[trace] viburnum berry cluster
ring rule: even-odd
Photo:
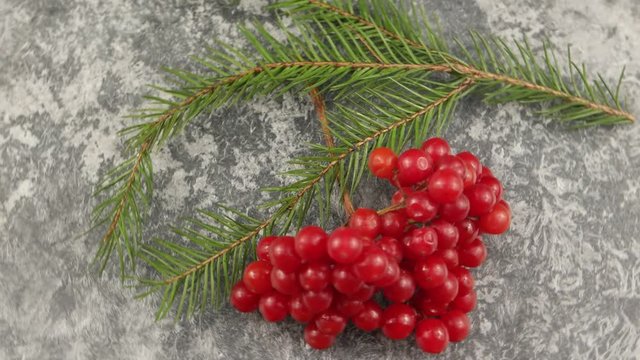
[[[439,137],[425,140],[420,149],[408,149],[398,156],[390,149],[381,146],[371,152],[368,165],[374,175],[389,181],[398,188],[391,200],[391,206],[380,211],[360,207],[353,213],[347,225],[328,234],[318,226],[305,226],[294,236],[266,236],[257,244],[257,259],[246,267],[242,279],[231,291],[231,303],[240,312],[259,310],[265,320],[272,322],[282,321],[290,315],[296,321],[305,324],[304,339],[313,349],[329,348],[350,320],[360,330],[370,332],[380,328],[385,337],[396,340],[408,338],[414,331],[417,345],[427,353],[441,353],[450,342],[459,342],[466,338],[470,329],[470,321],[467,315],[476,305],[473,274],[468,269],[480,266],[486,258],[486,249],[480,234],[501,234],[509,228],[511,216],[509,205],[502,199],[503,187],[488,168],[471,153],[466,151],[453,155],[447,142]]]

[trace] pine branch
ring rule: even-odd
[[[245,247],[260,234],[278,224],[286,231],[292,215],[300,204],[306,202],[322,180],[334,183],[331,173],[335,174],[349,156],[375,143],[385,136],[435,111],[449,102],[454,101],[472,86],[473,80],[464,80],[439,97],[426,102],[426,105],[402,118],[390,120],[386,126],[375,130],[365,137],[347,147],[325,147],[330,153],[329,157],[320,155],[320,159],[313,160],[317,165],[321,164],[322,168],[309,178],[302,177],[297,183],[289,185],[281,192],[285,193],[293,191],[293,195],[282,199],[278,202],[279,206],[270,217],[259,223],[252,219],[252,224],[247,226],[240,222],[207,212],[209,222],[190,221],[197,226],[178,231],[193,246],[179,246],[164,240],[158,240],[154,246],[145,246],[141,258],[164,278],[160,280],[142,280],[142,285],[148,289],[142,296],[161,291],[163,295],[157,317],[161,318],[166,316],[171,308],[177,306],[176,317],[191,316],[197,309],[202,310],[208,303],[219,304],[228,291],[215,291],[206,289],[221,278],[228,290],[236,280],[240,278],[242,269],[246,257],[242,257],[239,265],[236,261],[232,263],[238,271],[222,271],[228,267],[228,256],[238,251],[245,251]],[[222,230],[222,226],[235,231]],[[214,233],[213,238],[205,233]],[[249,218],[243,215],[243,222]]]

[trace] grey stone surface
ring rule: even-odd
[[[237,26],[253,16],[270,22],[265,0],[240,0],[236,6],[223,1],[174,0],[0,0],[0,359],[346,359],[425,359],[411,341],[390,342],[379,334],[367,335],[349,328],[333,349],[320,353],[305,348],[299,326],[290,322],[274,325],[263,322],[258,315],[240,315],[226,308],[177,325],[152,320],[157,299],[136,301],[111,272],[97,279],[86,271],[100,234],[83,236],[94,201],[89,195],[98,175],[120,159],[121,143],[114,133],[128,122],[122,118],[140,104],[145,84],[161,81],[159,66],[186,64],[188,54],[197,54],[206,40],[219,37],[238,44]],[[456,148],[476,151],[504,181],[514,214],[513,228],[507,235],[488,239],[489,256],[485,266],[476,271],[479,297],[478,310],[472,313],[473,331],[468,341],[451,346],[442,359],[640,359],[640,130],[638,126],[568,132],[540,119],[532,109],[517,105],[488,107],[470,98],[458,109],[455,122],[446,134]],[[284,167],[283,160],[305,149],[302,142],[319,138],[306,101],[290,96],[281,101],[262,100],[198,119],[154,157],[157,192],[146,235],[164,235],[177,218],[220,201],[249,211],[261,196],[258,187],[283,181],[274,175]],[[561,47],[572,44],[575,57],[611,80],[625,64],[629,78],[624,89],[631,111],[639,117],[640,73],[640,5],[637,0],[496,1],[484,0],[429,1],[429,8],[442,18],[443,28],[453,33],[469,27],[508,37],[528,34],[537,46],[545,35]],[[365,204],[379,207],[389,190],[372,185],[363,190]]]

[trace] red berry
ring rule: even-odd
[[[492,176],[484,176],[478,180],[476,184],[482,184],[488,186],[493,190],[495,197],[497,201],[500,201],[502,197],[503,189],[502,185],[499,180]],[[483,168],[483,170],[485,169],[487,168]]]
[[[442,304],[434,302],[427,294],[423,292],[419,292],[414,298],[412,302],[416,309],[420,311],[426,317],[439,317],[443,315],[447,312],[447,304]]]
[[[480,178],[489,177],[494,177],[494,176],[491,170],[487,167],[483,165],[481,173]]]
[[[440,213],[441,218],[447,221],[454,222],[458,222],[464,220],[468,216],[470,208],[470,203],[467,197],[462,193],[457,199],[450,203],[442,204],[441,208]]]
[[[266,236],[259,241],[257,247],[256,246],[257,259],[259,260],[270,261],[270,257],[269,253],[270,251],[270,247],[272,243],[277,237],[278,236]]]
[[[288,305],[289,299],[287,296],[276,291],[271,291],[261,296],[259,303],[259,310],[265,320],[269,322],[278,322],[283,320],[287,317],[288,313]]]
[[[480,216],[488,213],[492,210],[496,203],[496,197],[494,191],[488,185],[480,184],[475,184],[465,189],[464,193],[469,200],[470,206],[469,216]]]
[[[255,261],[249,264],[248,264],[243,273],[243,284],[252,292],[258,294],[264,294],[272,289],[270,274],[273,266],[268,262],[264,261]]]
[[[432,255],[441,257],[445,262],[447,266],[448,269],[450,269],[458,267],[459,263],[459,257],[457,249],[453,249],[449,248],[451,249],[441,249],[436,251],[436,252]]]
[[[459,235],[456,226],[449,222],[441,219],[437,219],[431,223],[431,227],[434,228],[437,234],[438,242],[438,249],[444,249],[453,248],[457,245]]]
[[[458,230],[459,235],[458,246],[461,246],[469,243],[477,237],[479,233],[479,229],[478,225],[476,221],[472,219],[465,219],[455,224]]]
[[[302,291],[302,300],[304,304],[311,312],[315,313],[319,313],[328,309],[331,305],[333,300],[334,294],[333,290],[329,287],[319,291]]]
[[[346,326],[347,320],[344,316],[333,309],[330,309],[319,314],[316,318],[315,323],[319,331],[326,334],[332,335],[336,335],[342,332]]]
[[[341,293],[346,295],[350,295],[355,293],[361,289],[364,284],[364,282],[358,278],[352,270],[351,266],[343,265],[336,265],[332,272],[331,281],[335,289]]]
[[[459,310],[452,310],[446,314],[441,318],[447,329],[449,336],[449,340],[452,342],[458,342],[464,340],[468,336],[470,328],[470,321],[467,315],[463,312]]]
[[[289,273],[282,270],[278,268],[272,268],[270,276],[271,284],[274,289],[283,294],[292,295],[300,292],[301,288],[298,282],[297,273]]]
[[[502,202],[497,203],[491,212],[480,217],[479,223],[480,229],[482,232],[490,234],[501,234],[507,231],[510,225],[511,219],[511,212],[509,208]]]
[[[431,227],[423,227],[421,228],[417,228],[411,231],[408,235],[403,238],[403,257],[410,259],[422,259],[432,254],[437,249],[438,243],[437,232]]]
[[[475,184],[477,179],[477,176],[475,171],[472,166],[468,163],[464,162],[465,169],[465,173],[462,178],[463,180],[464,187],[465,189]]]
[[[456,156],[461,159],[472,167],[477,178],[481,175],[482,171],[482,166],[480,162],[475,155],[468,151],[464,151],[457,154]]]
[[[339,295],[336,301],[336,310],[341,314],[347,318],[350,318],[360,313],[364,308],[364,302],[359,300],[349,298],[343,295]]]
[[[465,164],[462,160],[453,155],[445,155],[440,158],[436,165],[436,170],[442,170],[449,169],[454,171],[462,178],[464,177],[466,169]]]
[[[435,354],[443,352],[449,344],[449,335],[445,325],[440,319],[424,319],[417,324],[416,331],[416,343],[421,350],[425,352]]]
[[[307,308],[303,301],[302,297],[302,293],[299,293],[291,297],[289,304],[289,311],[292,318],[297,321],[301,323],[306,323],[310,321],[314,318],[315,314]]]
[[[408,217],[418,222],[427,222],[434,218],[438,212],[438,204],[431,200],[427,192],[425,191],[418,191],[407,195],[405,201],[405,211]]]
[[[394,340],[403,339],[409,336],[414,329],[417,315],[413,307],[406,304],[396,303],[390,305],[383,311],[381,324],[383,334],[387,337]]]
[[[385,269],[383,276],[379,279],[370,284],[376,287],[385,287],[390,285],[396,282],[399,278],[401,270],[397,262],[390,258],[389,257],[387,266]]]
[[[445,261],[441,257],[435,256],[430,256],[425,259],[421,260],[415,265],[414,274],[414,278],[418,286],[424,289],[428,289],[438,287],[442,285],[447,277],[448,271]]]
[[[401,154],[398,159],[398,179],[401,185],[406,186],[412,185],[420,182],[426,180],[433,171],[433,161],[430,156],[423,151],[418,149],[409,149]]]
[[[386,236],[396,238],[400,238],[404,232],[406,226],[408,221],[404,211],[393,211],[386,213],[381,216],[382,224],[382,228],[381,232],[383,236]]]
[[[475,282],[473,276],[470,271],[462,267],[458,267],[453,269],[449,269],[449,272],[457,278],[458,282],[458,296],[465,295],[469,293],[473,290]]]
[[[400,303],[408,301],[414,295],[416,288],[416,284],[411,273],[404,270],[402,270],[399,277],[397,281],[391,285],[383,288],[383,294],[388,300],[392,302],[396,302]]]
[[[346,264],[355,262],[361,254],[363,249],[363,245],[362,234],[353,229],[341,227],[333,231],[329,237],[327,243],[327,251],[330,257],[337,263]]]
[[[252,292],[246,287],[242,281],[240,281],[232,288],[230,296],[230,302],[234,308],[241,312],[251,312],[257,309],[260,298],[260,296]]]
[[[301,263],[301,260],[296,253],[294,243],[295,241],[293,237],[289,236],[282,236],[273,241],[270,247],[270,259],[272,265],[286,272],[293,272],[297,270]]]
[[[437,162],[442,156],[449,155],[451,150],[449,145],[447,141],[438,137],[434,137],[427,140],[422,144],[421,149],[431,156],[434,162]]]
[[[347,295],[350,299],[358,300],[363,301],[363,302],[368,300],[372,297],[376,290],[375,286],[370,285],[366,284],[363,284],[361,288],[353,294]]]
[[[370,332],[379,328],[381,324],[382,318],[382,310],[380,306],[374,301],[368,301],[364,303],[364,309],[358,314],[353,317],[352,320],[355,326],[362,330],[366,332]]]
[[[377,246],[372,246],[364,251],[359,260],[353,264],[353,272],[363,281],[369,283],[376,281],[383,277],[388,262],[386,253]]]
[[[327,257],[327,235],[322,228],[315,226],[306,226],[301,229],[295,237],[294,245],[296,254],[303,260],[308,261],[326,259]]]
[[[460,265],[468,267],[478,267],[483,263],[486,258],[486,248],[482,240],[478,237],[470,243],[460,246],[458,250]]]
[[[401,262],[403,257],[402,250],[402,246],[400,242],[396,238],[388,237],[382,237],[377,243],[378,245],[383,251],[397,262]]]
[[[318,350],[322,350],[331,347],[335,340],[335,335],[331,335],[325,334],[320,331],[319,330],[314,322],[309,322],[311,323],[307,324],[304,330],[304,339],[307,344],[311,347]]]
[[[372,174],[377,177],[386,179],[390,179],[393,177],[393,173],[397,166],[397,162],[398,160],[396,155],[391,149],[384,147],[380,147],[373,150],[369,156],[368,161],[368,167]]]
[[[428,193],[430,199],[438,203],[447,203],[455,201],[462,193],[464,188],[463,180],[460,177],[455,171],[446,169],[444,170],[438,170],[430,177],[428,185]]]
[[[303,264],[299,272],[298,277],[300,285],[306,290],[319,291],[327,287],[331,279],[331,273],[332,271],[328,263],[322,262],[311,262],[309,263]]]
[[[349,223],[349,227],[358,230],[362,234],[373,239],[377,237],[380,233],[382,229],[382,220],[375,210],[366,208],[358,208],[351,216]]]
[[[477,295],[475,291],[471,290],[468,294],[456,297],[451,304],[452,309],[457,309],[465,313],[471,312],[475,308],[477,300]]]
[[[458,293],[458,283],[457,279],[454,274],[449,273],[446,278],[444,282],[439,286],[428,290],[428,295],[434,302],[443,304],[447,304],[454,300]]]

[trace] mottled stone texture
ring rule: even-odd
[[[100,279],[87,274],[88,264],[101,234],[84,235],[94,201],[89,194],[98,176],[121,158],[121,143],[114,133],[128,122],[123,117],[138,105],[146,84],[161,81],[160,65],[184,66],[188,55],[200,53],[205,42],[216,37],[240,44],[237,26],[253,16],[269,23],[265,0],[240,0],[236,6],[220,1],[174,0],[0,0],[0,359],[312,359],[425,359],[411,341],[389,342],[379,334],[367,335],[349,328],[333,349],[319,354],[304,347],[300,327],[290,322],[276,325],[264,323],[257,314],[241,316],[227,308],[178,325],[153,320],[156,298],[136,302],[131,291],[122,289],[112,270]],[[446,134],[456,148],[476,151],[504,181],[515,219],[508,235],[488,239],[489,260],[477,271],[479,304],[472,317],[474,331],[467,342],[451,346],[442,359],[640,359],[640,126],[568,132],[537,117],[534,109],[516,105],[489,107],[469,98],[458,109],[454,123]],[[304,150],[303,142],[319,138],[308,101],[290,96],[281,101],[261,100],[198,119],[154,157],[157,192],[147,227],[147,237],[165,235],[176,219],[220,200],[248,211],[262,196],[258,188],[283,180],[276,177],[287,158]],[[612,81],[626,64],[628,79],[624,88],[632,113],[640,115],[635,99],[640,95],[640,4],[635,0],[547,1],[433,0],[427,6],[442,19],[444,30],[457,33],[467,27],[508,37],[528,34],[537,48],[546,36],[561,47],[572,44],[574,57]],[[381,206],[389,191],[373,184],[363,190],[368,205]]]

